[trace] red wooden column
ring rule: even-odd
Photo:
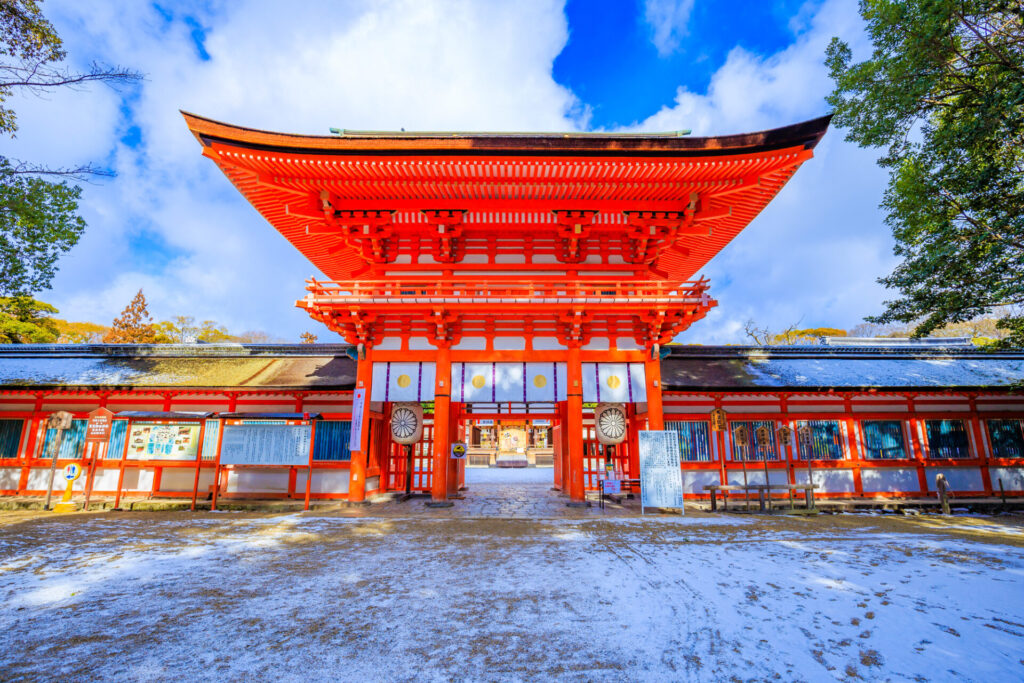
[[[436,359],[433,428],[433,457],[431,487],[431,500],[428,505],[434,507],[448,507],[454,504],[447,500],[448,492],[448,464],[450,444],[449,434],[451,415],[450,397],[451,355],[447,344],[439,344]]]
[[[581,349],[578,343],[569,346],[567,360],[567,385],[566,419],[565,423],[566,435],[565,441],[568,453],[568,482],[566,487],[565,474],[563,471],[563,491],[567,489],[571,500],[567,505],[574,506],[581,506],[586,504],[585,498],[583,456],[583,407]]]
[[[646,388],[648,411],[648,421],[649,429],[655,431],[664,430],[664,421],[662,399],[661,372],[660,357],[645,361]]]
[[[363,411],[361,418],[361,437],[358,450],[351,453],[350,468],[350,478],[348,500],[352,502],[361,502],[365,500],[366,482],[366,474],[368,458],[368,447],[370,439],[370,401],[372,378],[371,350],[367,350],[364,359],[358,361],[357,369],[356,390],[361,389],[365,391]]]

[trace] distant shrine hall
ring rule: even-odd
[[[456,497],[468,467],[544,467],[568,502],[582,504],[607,471],[626,481],[638,477],[638,433],[666,429],[678,437],[685,498],[704,498],[709,485],[749,482],[816,483],[822,497],[918,497],[933,494],[940,473],[956,495],[1024,495],[1024,401],[1011,387],[1024,376],[1024,355],[925,345],[777,347],[676,346],[671,342],[718,305],[701,269],[749,225],[812,155],[828,126],[828,117],[763,132],[703,138],[677,134],[559,134],[342,131],[330,136],[293,135],[250,129],[183,114],[200,150],[271,225],[324,276],[296,284],[297,305],[325,328],[314,345],[14,345],[0,348],[0,491],[6,495],[43,495],[52,465],[81,464],[84,473],[73,486],[94,496],[341,499],[356,502],[387,492],[423,492],[440,505]],[[109,411],[113,425],[106,440],[90,440],[86,420],[97,409]],[[58,432],[48,423],[57,410],[72,413],[70,427]],[[782,242],[769,258],[798,269]],[[786,427],[795,438],[775,438]]]

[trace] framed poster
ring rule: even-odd
[[[136,424],[131,425],[128,436],[127,458],[134,460],[194,460],[198,454],[200,425],[196,424]]]

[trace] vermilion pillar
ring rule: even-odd
[[[645,372],[647,385],[646,389],[648,412],[648,425],[650,430],[659,431],[664,430],[664,421],[662,399],[661,374],[660,358],[645,361]]]
[[[361,421],[361,437],[358,450],[351,453],[350,470],[350,478],[348,500],[352,502],[361,502],[365,500],[367,460],[370,425],[370,401],[372,377],[372,363],[370,359],[370,351],[367,351],[365,357],[357,362],[356,389],[365,391]],[[354,414],[353,419],[358,418]]]
[[[452,505],[447,499],[448,464],[450,444],[449,434],[450,426],[450,382],[451,372],[450,349],[446,347],[438,348],[436,363],[433,427],[433,456],[430,506],[448,506]]]
[[[567,361],[567,395],[565,428],[567,432],[566,439],[568,454],[568,473],[563,472],[563,491],[567,489],[571,500],[570,505],[585,505],[585,494],[583,470],[583,406],[581,353],[579,345],[569,347]],[[568,481],[566,486],[566,473]]]

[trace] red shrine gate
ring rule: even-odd
[[[698,271],[758,214],[807,158],[828,127],[828,117],[766,132],[696,139],[678,134],[502,134],[345,132],[334,136],[298,136],[238,128],[185,113],[186,122],[204,150],[262,215],[331,280],[311,279],[298,305],[358,348],[357,388],[366,391],[368,408],[361,417],[361,443],[352,453],[349,500],[361,501],[369,491],[403,488],[408,464],[385,430],[392,405],[404,402],[434,405],[429,428],[414,449],[413,484],[441,502],[457,489],[460,473],[447,456],[467,407],[505,402],[549,406],[555,433],[555,483],[577,502],[596,484],[597,450],[589,440],[584,403],[614,402],[626,406],[626,442],[617,448],[622,471],[635,472],[636,430],[664,428],[659,349],[716,305]]]

